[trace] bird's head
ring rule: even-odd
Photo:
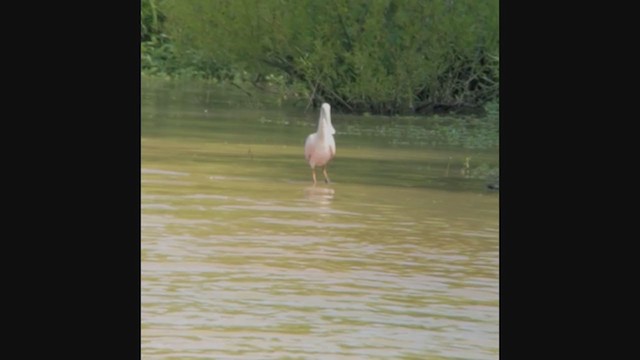
[[[336,132],[331,122],[331,108],[330,104],[326,103],[323,103],[321,108],[320,119],[320,125],[325,127],[326,130],[332,135],[336,133]]]

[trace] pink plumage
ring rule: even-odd
[[[330,183],[326,169],[328,164],[334,157],[336,153],[336,147],[334,138],[335,130],[332,125],[331,120],[331,106],[327,103],[323,103],[320,111],[317,132],[309,135],[305,142],[305,158],[309,164],[312,170],[312,174],[314,185],[316,181],[315,166],[322,166],[325,182]]]

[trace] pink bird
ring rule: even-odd
[[[312,170],[312,175],[314,186],[316,183],[316,177],[315,166],[323,166],[323,174],[325,178],[325,182],[329,183],[327,171],[327,165],[334,158],[336,151],[336,147],[334,138],[335,130],[331,123],[330,105],[327,103],[323,103],[320,111],[320,115],[318,125],[317,132],[309,135],[306,140],[305,145],[305,157]]]

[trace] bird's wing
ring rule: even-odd
[[[315,134],[310,134],[307,138],[305,142],[305,158],[308,162],[312,154],[315,147],[314,144]]]
[[[336,152],[336,146],[335,141],[333,137],[334,136],[331,136],[329,142],[329,146],[331,157],[332,158],[335,156]]]

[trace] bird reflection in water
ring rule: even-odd
[[[335,191],[333,188],[325,187],[310,186],[304,189],[304,195],[306,199],[317,203],[323,205],[327,205],[331,203],[335,195]]]

